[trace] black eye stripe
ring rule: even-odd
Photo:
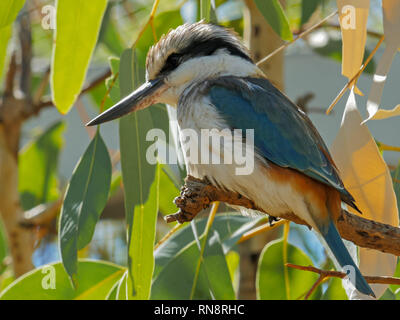
[[[208,56],[214,54],[217,50],[221,49],[225,49],[232,55],[238,56],[248,61],[252,62],[252,59],[248,55],[239,48],[232,43],[224,39],[218,38],[201,38],[203,39],[194,40],[188,47],[184,48],[181,52],[177,53],[173,53],[169,55],[163,67],[159,73],[159,75],[164,74],[170,72],[176,68],[182,63],[194,57]]]
[[[160,74],[168,72],[173,70],[180,64],[182,59],[182,55],[177,53],[173,53],[169,55],[161,71],[160,70]]]

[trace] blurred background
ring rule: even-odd
[[[327,108],[348,80],[341,75],[341,39],[337,15],[320,28],[292,45],[262,66],[272,81],[286,93],[289,98],[305,110],[329,147],[334,140],[339,129],[347,95],[338,103],[330,115],[324,114]],[[92,128],[85,128],[84,123],[99,113],[99,107],[106,92],[105,84],[101,84],[79,99],[72,110],[64,117],[53,107],[43,108],[39,114],[23,124],[20,148],[22,155],[41,134],[60,121],[64,123],[61,134],[64,147],[60,148],[56,167],[57,177],[55,196],[47,200],[55,200],[64,189],[79,159],[95,133]],[[153,2],[149,0],[110,0],[105,16],[96,48],[85,82],[89,83],[109,70],[111,56],[119,57],[124,49],[134,42],[142,25],[147,21]],[[116,169],[113,176],[113,195],[102,215],[91,244],[79,253],[80,257],[92,257],[126,265],[126,237],[124,219],[124,199],[119,186],[121,178],[118,155],[119,143],[117,121],[102,125],[102,135],[110,151]],[[49,68],[54,30],[43,28],[43,21],[46,17],[46,6],[55,6],[54,0],[28,0],[25,11],[20,15],[29,15],[32,26],[33,51],[32,68],[33,73],[32,92],[37,89]],[[199,13],[199,0],[161,0],[155,20],[158,36],[183,23],[198,21]],[[248,47],[253,36],[245,33],[250,24],[248,8],[243,0],[215,0],[216,16],[219,23],[233,29],[243,37]],[[307,21],[302,21],[302,0],[284,0],[283,4],[293,32],[298,34],[337,9],[335,1],[323,1]],[[47,226],[36,227],[37,241],[32,261],[36,267],[60,260],[56,238],[55,221]],[[394,117],[383,121],[370,121],[366,124],[377,141],[386,145],[400,147],[400,133],[399,118]],[[293,226],[289,240],[306,250],[317,266],[325,262],[325,253],[312,233],[307,233],[302,226]],[[394,61],[385,86],[381,107],[388,110],[399,102],[400,63],[398,56]],[[368,26],[367,51],[373,49],[383,31],[381,1],[371,0]],[[270,31],[265,36],[263,47],[251,51],[256,62],[283,42]],[[383,50],[381,47],[358,82],[358,86],[367,96],[372,83],[372,74]],[[248,245],[251,263],[268,240],[275,238],[283,232],[279,229],[272,234],[265,236]],[[152,33],[147,31],[138,47],[139,58],[144,66],[147,47],[153,40]],[[400,153],[395,151],[383,151],[383,157],[393,171],[399,163]],[[174,213],[173,198],[178,195],[175,190],[165,194],[164,214]],[[157,231],[158,239],[170,229],[160,217]],[[18,41],[16,32],[9,44],[6,66]],[[357,98],[360,113],[366,118],[366,96]],[[44,97],[50,99],[50,90],[47,86]],[[108,98],[105,106],[110,106],[113,102]],[[24,209],[29,209],[29,198]]]

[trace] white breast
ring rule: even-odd
[[[237,168],[243,168],[243,164],[236,163],[234,153],[239,151],[226,144],[224,139],[225,135],[223,129],[228,129],[228,126],[224,120],[218,113],[207,97],[194,95],[192,99],[187,99],[185,105],[178,105],[178,121],[180,132],[180,139],[184,152],[185,161],[188,173],[193,176],[199,178],[207,177],[210,181],[219,186],[239,193],[254,201],[256,205],[262,208],[272,216],[280,216],[286,213],[299,211],[303,212],[307,221],[309,217],[303,201],[301,197],[293,192],[292,188],[287,184],[277,184],[268,177],[268,163],[251,148],[246,149],[241,140],[241,150],[246,150],[254,160],[254,169],[248,174],[237,174]],[[220,164],[210,163],[201,163],[201,154],[208,150],[202,150],[201,137],[202,129],[217,129],[209,134],[215,138],[221,138],[222,144],[219,148],[215,148],[212,143],[209,149],[210,153],[220,159]],[[233,160],[231,164],[224,162],[224,154],[231,151]],[[191,154],[193,150],[198,153],[197,162],[195,157]],[[189,137],[195,135],[198,139]],[[304,216],[301,212],[299,215]]]

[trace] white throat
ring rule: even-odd
[[[253,76],[264,76],[261,70],[254,64],[240,57],[231,55],[222,51],[213,55],[190,59],[182,64],[168,76],[165,81],[171,87],[160,96],[160,102],[169,104],[176,107],[177,103],[182,92],[189,86],[195,82],[200,82],[207,79],[211,79],[223,76],[236,76],[240,77]]]

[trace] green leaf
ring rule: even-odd
[[[210,231],[216,230],[218,232],[224,253],[226,253],[235,248],[237,242],[242,235],[249,230],[262,221],[265,217],[260,217],[256,219],[236,214],[230,214],[228,215],[218,215],[216,216]],[[157,276],[160,271],[172,260],[176,257],[181,249],[191,243],[195,240],[191,226],[188,224],[175,233],[165,242],[156,249],[154,253],[156,265],[154,276]],[[206,225],[207,219],[195,219],[195,227],[199,234],[203,233]]]
[[[175,28],[180,25],[184,23],[179,9],[168,11],[162,12],[155,17],[153,21],[156,32],[157,40],[164,34],[168,33],[169,30]],[[154,38],[153,33],[150,27],[147,27],[141,38],[138,42],[136,46],[138,50],[138,59],[140,63],[144,66],[145,58],[150,47],[150,46],[154,44]]]
[[[324,0],[302,0],[301,7],[301,22],[300,24],[301,26],[307,22],[318,7]]]
[[[128,271],[126,271],[118,283],[115,293],[115,300],[127,300],[127,285],[128,287],[127,281],[128,275]],[[113,293],[111,293],[111,298],[113,295]]]
[[[284,40],[290,41],[294,38],[291,32],[288,20],[280,3],[279,0],[254,0],[257,7],[268,23],[277,34]]]
[[[4,259],[7,255],[8,254],[8,250],[7,239],[3,223],[2,222],[0,218],[0,276],[2,273],[2,264]]]
[[[130,267],[129,271],[131,276],[132,282],[128,282],[128,285],[133,285],[133,293],[131,297],[128,289],[128,294],[131,299],[135,299],[142,300],[150,298],[150,292],[155,263],[153,254],[155,238],[156,224],[158,209],[159,187],[159,182],[160,168],[158,165],[156,172],[156,176],[151,187],[148,199],[145,204],[139,204],[135,205],[132,231],[130,237],[128,259],[130,263]]]
[[[159,208],[160,212],[164,215],[171,214],[177,211],[177,208],[173,202],[174,198],[180,195],[180,190],[176,186],[167,174],[163,168],[167,165],[161,166],[160,179],[160,187],[161,193],[160,191]]]
[[[240,257],[239,253],[238,253],[234,251],[231,251],[226,254],[226,259],[229,271],[230,276],[232,280],[232,284],[235,292],[238,292],[239,288],[239,279],[240,281],[239,275]]]
[[[107,0],[86,1],[76,0],[57,0],[57,6],[56,31],[54,49],[51,70],[51,81],[53,101],[58,110],[64,115],[71,109],[79,94],[83,85],[90,60],[96,44],[101,24],[102,18],[106,8]]]
[[[128,226],[128,242],[129,252],[128,257],[129,269],[127,281],[129,299],[148,299],[150,295],[150,288],[154,267],[153,247],[155,238],[156,218],[158,211],[159,170],[155,164],[151,164],[146,158],[146,152],[151,143],[145,139],[148,132],[154,127],[149,108],[124,116],[120,121],[120,142],[122,174],[124,186],[126,219]],[[132,49],[126,49],[121,56],[119,77],[120,81],[121,99],[133,91],[140,83],[138,72],[138,61]]]
[[[107,92],[107,88],[106,83],[103,82],[101,83],[90,90],[89,95],[92,99],[94,103],[94,105],[97,109],[97,111],[100,111],[100,107],[104,97],[106,96]],[[112,100],[108,97],[107,96],[104,105],[104,111],[111,107],[114,104]],[[119,89],[120,88],[116,89],[119,90]]]
[[[3,73],[4,66],[6,58],[8,43],[12,33],[12,25],[11,25],[0,28],[0,80],[1,80]]]
[[[258,299],[267,300],[290,300],[302,298],[312,286],[318,278],[317,274],[292,268],[288,268],[289,286],[290,297],[286,296],[284,273],[283,240],[278,240],[270,243],[265,246],[260,256],[257,272],[256,279],[257,295]],[[312,260],[302,251],[296,247],[288,243],[287,246],[287,262],[293,264],[307,266],[312,265]],[[311,297],[319,295],[321,288],[319,287]]]
[[[106,300],[116,300],[117,296],[118,287],[121,280],[121,278],[119,281],[115,282],[115,283],[111,289],[110,290],[106,297]],[[123,278],[125,274],[124,272],[124,275],[121,277]]]
[[[90,241],[93,235],[96,224],[106,204],[110,187],[111,179],[111,162],[108,151],[104,142],[98,130],[96,135],[86,150],[76,167],[73,173],[67,189],[61,212],[59,231],[59,238],[62,261],[68,274],[72,277],[77,271],[77,251],[85,247]]]
[[[204,19],[206,22],[210,22],[211,0],[200,0],[200,19]]]
[[[31,271],[16,280],[3,291],[0,297],[3,300],[22,300],[26,299],[39,300],[70,300],[74,299],[97,300],[101,300],[105,299],[113,286],[123,275],[126,269],[120,266],[106,262],[85,260],[78,261],[79,268],[77,279],[79,285],[76,289],[72,288],[68,276],[60,262],[54,263]]]
[[[118,56],[120,56],[124,48],[122,40],[116,28],[115,23],[113,19],[111,19],[111,13],[113,6],[112,2],[108,4],[106,11],[104,15],[103,20],[99,34],[99,42],[104,44],[110,52]]]
[[[233,288],[232,281],[220,238],[218,233],[215,229],[210,235],[204,251],[204,256],[198,258],[201,259],[201,265],[205,266],[207,280],[215,300],[235,300],[235,293]]]
[[[24,5],[25,1],[26,0],[2,0],[0,3],[0,28],[2,28],[10,24],[16,19],[17,15]]]
[[[328,287],[322,296],[321,300],[348,300],[347,294],[346,293],[342,285],[342,280],[338,278],[331,278],[328,283]]]
[[[200,250],[196,241],[192,241],[188,245],[178,252],[176,256],[167,264],[153,281],[152,292],[151,298],[156,300],[161,299],[189,299],[191,294],[197,263],[200,257]],[[195,290],[194,299],[211,299],[210,290],[215,299],[235,299],[235,296],[229,271],[218,233],[214,230],[213,234],[207,241],[199,273]],[[204,239],[203,235],[200,240]],[[177,277],[177,269],[179,272]]]
[[[120,99],[120,88],[119,81],[120,75],[119,77],[120,60],[119,58],[111,57],[110,59],[109,57],[109,62],[112,73],[112,75],[108,78],[107,78],[105,83],[107,88],[109,91],[109,96],[112,102],[111,105],[117,103]]]
[[[22,149],[19,154],[19,190],[21,197],[22,206],[25,211],[37,205],[53,201],[59,197],[59,193],[57,184],[57,169],[60,151],[64,145],[63,136],[66,125],[62,122],[57,122],[51,126],[42,134]]]
[[[396,296],[394,292],[389,288],[387,288],[383,294],[379,299],[380,300],[396,300]]]
[[[400,160],[399,163],[395,170],[391,172],[393,183],[394,190],[396,195],[397,201],[399,208],[399,217],[400,215]]]
[[[390,289],[395,293],[397,301],[398,300],[400,300],[400,286],[398,285],[390,285]],[[395,272],[393,276],[394,277],[400,278],[400,262],[398,258],[398,261],[397,266]]]

